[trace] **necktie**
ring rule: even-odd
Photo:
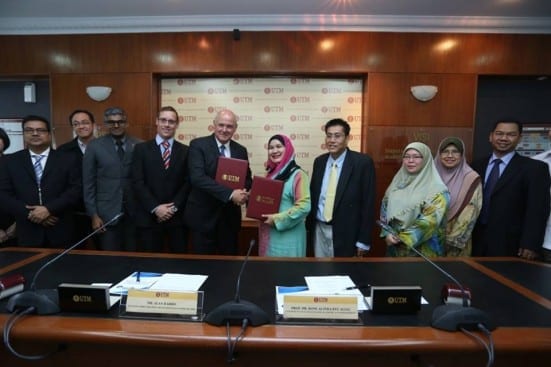
[[[492,169],[485,184],[483,192],[483,204],[480,215],[480,221],[482,224],[486,224],[488,220],[489,214],[490,199],[494,188],[499,178],[499,167],[502,161],[501,159],[496,159],[492,162],[493,166]]]
[[[338,176],[337,167],[336,161],[331,167],[328,182],[327,190],[325,196],[325,203],[323,213],[324,218],[326,222],[330,222],[332,219],[333,210],[335,199],[337,184],[337,174]]]
[[[226,149],[225,145],[221,145],[219,149],[220,151],[220,156],[226,157],[224,156],[226,156],[225,153],[225,149]]]
[[[168,169],[170,164],[170,154],[171,154],[170,150],[170,146],[169,142],[165,140],[160,144],[163,146],[164,150],[162,154],[162,158],[165,170],[166,169]]]
[[[44,155],[35,155],[33,156],[35,160],[33,167],[35,172],[37,183],[40,184],[41,179],[43,172],[41,161],[44,157]]]
[[[124,155],[125,153],[123,147],[123,141],[119,139],[116,140],[117,152],[118,156],[121,161],[124,159]]]

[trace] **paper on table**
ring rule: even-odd
[[[162,275],[161,273],[143,272],[134,272],[125,278],[110,289],[110,294],[126,295],[129,288],[140,289],[149,289]]]
[[[346,288],[355,287],[354,283],[348,275],[337,275],[333,276],[306,276],[304,277],[309,290],[320,293],[325,294],[339,294],[346,291]]]
[[[168,273],[164,273],[154,284],[153,283],[149,289],[163,290],[174,291],[198,291],[199,289],[209,276],[203,275],[181,274]]]

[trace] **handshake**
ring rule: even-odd
[[[249,191],[245,189],[234,189],[232,193],[230,198],[232,202],[236,205],[240,206],[244,204],[248,201],[249,195]]]

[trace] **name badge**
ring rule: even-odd
[[[197,310],[198,292],[191,292],[152,290],[129,289],[126,301],[126,312],[141,313],[164,314],[193,315],[197,315]]]
[[[329,319],[352,320],[358,319],[357,296],[323,295],[284,295],[283,300],[284,318],[293,319],[291,318],[310,319]]]

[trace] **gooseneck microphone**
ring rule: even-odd
[[[222,304],[217,307],[207,314],[204,321],[212,325],[220,326],[228,323],[232,325],[242,325],[244,320],[248,320],[248,324],[255,326],[262,325],[271,322],[265,311],[255,304],[244,300],[240,300],[240,284],[244,269],[248,261],[251,251],[255,244],[254,238],[250,243],[246,256],[242,264],[236,283],[236,290],[234,300]]]
[[[479,330],[479,324],[483,325],[489,330],[493,330],[497,327],[485,312],[479,309],[469,306],[469,297],[464,288],[457,279],[443,269],[419,251],[412,246],[408,247],[425,260],[432,265],[449,279],[460,289],[462,297],[462,305],[452,304],[441,305],[435,308],[433,312],[431,326],[438,329],[449,331],[456,331],[461,329],[472,330]]]
[[[9,312],[13,312],[22,309],[33,307],[36,314],[43,315],[54,314],[60,312],[58,297],[56,289],[52,289],[36,290],[36,281],[40,273],[53,263],[80,245],[88,239],[114,222],[125,214],[121,212],[111,219],[76,243],[72,245],[47,262],[37,270],[32,279],[29,290],[15,295],[10,298],[6,307]]]
[[[431,326],[438,329],[449,331],[456,331],[461,329],[474,330],[479,330],[479,324],[483,325],[489,330],[494,330],[496,326],[487,314],[481,310],[469,306],[469,297],[464,288],[458,280],[419,251],[412,245],[407,247],[421,257],[449,279],[460,289],[462,298],[462,305],[452,304],[440,305],[434,309],[432,317]],[[385,231],[399,238],[397,232],[387,224],[377,219],[377,224],[381,226]]]

